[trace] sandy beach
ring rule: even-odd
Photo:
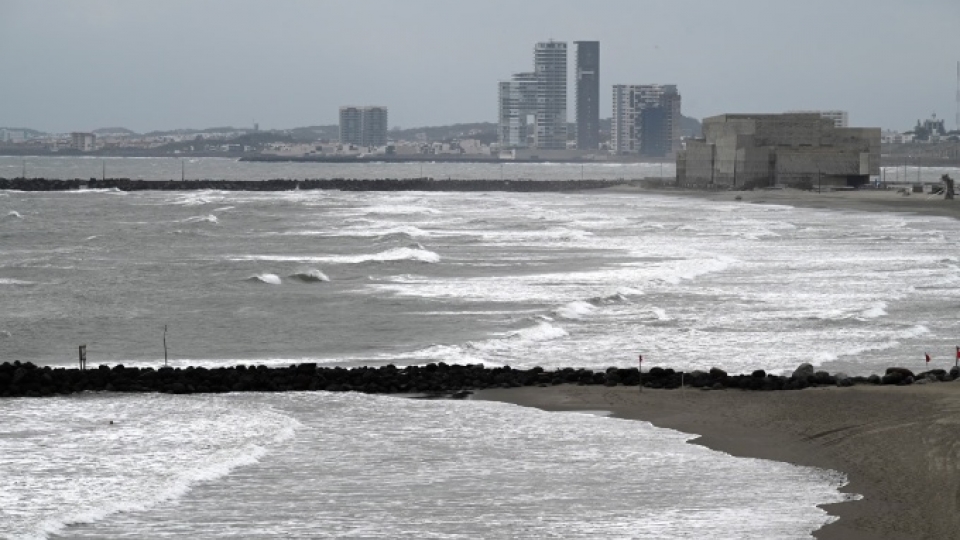
[[[826,540],[905,540],[957,538],[960,525],[960,384],[941,383],[906,387],[860,386],[849,388],[820,388],[782,392],[704,391],[689,389],[671,391],[617,387],[609,388],[572,386],[482,391],[476,398],[504,401],[549,410],[606,410],[621,418],[648,421],[656,425],[701,436],[693,442],[737,456],[768,459],[843,471],[850,481],[843,491],[862,495],[862,499],[824,507],[839,519],[816,532],[815,537]],[[625,186],[614,189],[625,192],[643,192],[747,204],[773,204],[839,210],[894,212],[960,218],[960,200],[944,200],[943,196],[911,193],[908,197],[894,190],[843,191],[818,193],[792,189],[745,191],[652,190]]]
[[[747,191],[715,191],[672,189],[652,189],[630,186],[618,186],[609,190],[614,191],[636,193],[652,193],[683,197],[691,197],[716,201],[761,204],[784,205],[799,207],[841,210],[885,212],[903,212],[927,215],[960,218],[960,198],[946,201],[942,195],[934,195],[927,193],[912,193],[906,196],[894,189],[878,190],[825,191],[821,193],[790,188]]]
[[[554,411],[606,410],[621,418],[647,421],[657,426],[700,435],[694,442],[735,456],[761,458],[842,471],[848,475],[849,483],[843,491],[863,495],[862,499],[824,507],[839,519],[816,532],[815,537],[826,540],[882,539],[886,540],[953,539],[960,527],[960,383],[941,383],[906,387],[860,386],[849,388],[814,388],[798,391],[765,392],[644,389],[642,393],[635,387],[595,387],[564,385],[542,388],[525,388],[481,391],[475,399],[497,400]]]

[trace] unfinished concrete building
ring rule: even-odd
[[[836,128],[833,120],[824,118],[818,113],[788,113],[784,114],[728,114],[706,118],[703,122],[703,139],[687,140],[686,148],[677,154],[677,182],[679,186],[718,189],[749,189],[757,187],[839,188],[858,187],[869,182],[871,177],[880,174],[880,128]]]

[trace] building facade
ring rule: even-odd
[[[823,118],[833,121],[835,127],[840,128],[845,128],[849,126],[849,116],[847,111],[839,110],[795,110],[793,111],[787,111],[788,114],[801,113],[814,113],[818,114]]]
[[[94,151],[96,148],[96,135],[92,133],[74,132],[71,135],[71,148],[84,152]]]
[[[686,148],[677,154],[677,182],[679,186],[718,189],[751,189],[757,187],[795,187],[804,188],[857,187],[870,181],[870,177],[880,175],[880,128],[836,128],[834,121],[815,112],[776,114],[727,114],[703,119],[703,139],[687,141]]]
[[[566,148],[567,136],[567,42],[548,41],[535,44],[535,72],[537,80],[537,108],[536,112],[535,147],[539,149],[548,149],[561,150]]]
[[[374,106],[357,107],[353,106],[341,106],[340,111],[340,121],[339,125],[340,137],[340,143],[358,146],[378,147],[387,146],[388,112],[386,107]]]
[[[577,148],[581,150],[598,150],[600,143],[599,107],[600,89],[599,83],[600,63],[600,50],[598,41],[576,41],[576,134]]]
[[[675,85],[613,85],[613,110],[611,130],[611,152],[615,154],[635,154],[647,157],[665,157],[675,155],[680,148],[681,97]]]
[[[499,141],[501,149],[535,148],[539,149],[562,150],[567,147],[567,44],[563,42],[548,41],[535,44],[534,53],[534,71],[515,74],[510,81],[500,81],[498,94],[499,122]]]

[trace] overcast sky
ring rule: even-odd
[[[955,128],[956,61],[960,60],[960,0],[473,0],[179,1],[95,1],[0,0],[0,125],[59,132],[121,126],[140,131],[183,127],[250,126],[255,119],[265,129],[336,123],[340,104],[388,105],[391,126],[408,127],[497,120],[497,82],[532,67],[534,42],[552,39],[571,42],[570,73],[574,72],[573,40],[601,41],[601,116],[610,117],[612,84],[677,83],[683,98],[683,113],[697,118],[728,112],[779,112],[792,109],[845,109],[854,125],[906,129],[935,112]],[[574,86],[569,89],[570,119],[574,119]]]

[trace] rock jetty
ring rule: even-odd
[[[307,190],[372,191],[468,191],[551,192],[607,188],[627,182],[623,180],[503,180],[493,179],[471,180],[419,178],[405,179],[347,179],[343,178],[325,179],[213,180],[142,180],[122,178],[64,180],[40,178],[0,178],[0,190],[39,191],[64,191],[86,189],[113,189],[123,191],[181,191],[204,190],[239,191],[284,191]]]
[[[460,397],[478,389],[568,384],[616,386],[639,386],[641,379],[636,368],[609,368],[604,371],[566,368],[547,371],[539,367],[524,370],[507,367],[488,368],[481,365],[452,365],[437,363],[399,368],[393,365],[355,368],[323,367],[310,363],[279,367],[237,365],[230,367],[146,368],[102,365],[95,369],[54,368],[16,361],[0,363],[0,397],[45,397],[90,391],[137,392],[156,392],[178,394],[239,392],[326,391],[349,391],[383,394],[419,394]],[[792,390],[821,386],[852,386],[857,384],[902,385],[952,381],[960,377],[960,369],[929,371],[917,374],[903,368],[889,368],[884,376],[855,377],[812,370],[808,363],[789,376],[771,375],[760,369],[749,374],[729,375],[721,369],[684,373],[668,368],[655,367],[642,374],[643,387],[660,389],[675,389],[685,386],[710,390],[736,389],[761,391]]]

